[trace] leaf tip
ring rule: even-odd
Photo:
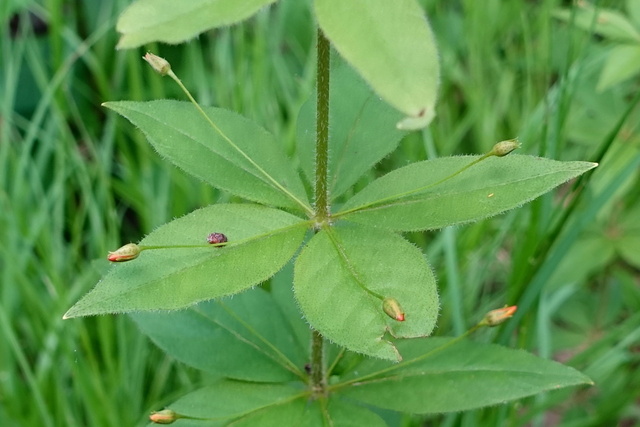
[[[422,129],[428,125],[432,121],[435,116],[434,110],[430,107],[426,107],[421,110],[417,115],[413,116],[409,116],[399,121],[396,125],[397,129],[401,130],[405,130],[409,131]]]
[[[396,362],[398,363],[402,362],[403,358],[402,356],[396,347],[392,345],[393,348],[396,354]]]

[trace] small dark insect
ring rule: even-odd
[[[228,241],[226,236],[224,234],[220,233],[212,233],[208,235],[207,240],[209,244],[217,244],[224,243]]]
[[[310,375],[311,373],[311,364],[308,363],[304,365],[304,369],[306,373]]]

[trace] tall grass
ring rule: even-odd
[[[564,160],[595,159],[602,146],[606,155],[568,217],[563,219],[569,186],[517,210],[487,221],[433,233],[414,233],[408,237],[424,248],[439,277],[442,306],[438,335],[459,334],[489,309],[507,303],[521,305],[518,317],[504,328],[474,337],[525,348],[585,370],[597,383],[592,389],[547,394],[508,405],[460,414],[425,417],[384,414],[392,425],[486,426],[491,425],[613,425],[622,421],[639,423],[640,374],[638,370],[640,288],[638,267],[622,256],[615,244],[616,226],[638,206],[639,133],[637,108],[623,121],[639,82],[627,82],[600,94],[595,87],[607,46],[591,35],[554,20],[550,13],[562,4],[559,0],[525,1],[468,0],[457,2],[424,1],[440,46],[443,78],[437,119],[428,130],[408,136],[396,153],[383,161],[375,174],[427,157],[482,152],[499,140],[519,136],[525,152]],[[34,35],[27,10],[19,9],[20,34],[12,38],[8,31],[8,6],[0,9],[4,32],[0,42],[0,343],[0,426],[118,426],[143,424],[147,414],[206,380],[201,374],[169,360],[143,337],[125,315],[62,321],[62,314],[78,297],[92,287],[106,267],[105,252],[129,241],[136,241],[157,226],[204,204],[229,200],[229,196],[210,189],[159,159],[137,130],[100,107],[100,102],[122,99],[142,100],[180,96],[176,89],[143,66],[140,51],[115,51],[115,19],[127,2],[114,0],[101,2],[48,0],[32,6],[29,10],[49,25],[46,35]],[[313,24],[305,1],[287,0],[240,26],[220,29],[180,47],[150,46],[168,59],[200,102],[235,109],[270,129],[293,155],[296,115],[313,85]]]

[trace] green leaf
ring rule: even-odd
[[[293,292],[293,269],[294,263],[290,262],[270,280],[270,292],[286,319],[300,347],[304,348],[308,348],[311,341],[311,330],[308,323],[305,320]],[[334,344],[326,341],[324,353],[328,366],[337,356],[341,363],[352,357],[365,357],[361,355],[349,352],[349,356],[345,356],[343,347]],[[339,370],[342,366],[333,369],[333,371]]]
[[[421,251],[396,234],[372,228],[346,224],[321,231],[313,237],[297,258],[294,273],[294,291],[305,317],[314,329],[330,340],[353,351],[386,359],[397,360],[401,358],[393,344],[382,337],[387,330],[395,337],[409,338],[429,335],[435,325],[438,311],[438,298],[435,278]],[[406,315],[405,322],[399,322],[384,314],[381,298],[374,296],[371,291],[383,297],[396,298]]]
[[[199,419],[195,420],[181,419],[176,422],[175,426],[225,426],[231,423],[235,426],[270,426],[299,425],[322,426],[321,419],[321,412],[317,402],[309,403],[308,398],[309,392],[302,389],[296,384],[264,384],[223,380],[209,386],[198,390],[185,396],[167,407],[181,415]],[[315,419],[318,422],[304,423]]]
[[[616,221],[616,228],[619,234],[616,236],[615,243],[616,250],[625,261],[636,268],[640,269],[640,244],[640,225],[637,218],[640,217],[640,205],[636,203],[635,206],[631,207],[624,215],[622,219]]]
[[[640,3],[636,0],[627,0],[626,4],[629,15],[632,23],[638,28],[640,28]]]
[[[575,242],[571,247],[569,251],[565,252],[562,259],[552,273],[545,282],[545,289],[549,290],[562,288],[574,283],[583,283],[599,271],[602,271],[615,258],[615,243],[610,241],[603,235],[592,231]],[[582,268],[575,268],[578,264]],[[590,260],[586,264],[584,260]]]
[[[186,1],[160,0],[139,0],[130,5],[121,15],[117,24],[117,30],[122,36],[116,48],[134,48],[150,42],[163,42],[174,44],[186,41],[209,29],[230,25],[243,20],[253,15],[261,8],[276,0],[192,0]]]
[[[342,427],[359,427],[365,425],[371,427],[383,427],[387,425],[379,416],[369,410],[351,402],[346,402],[332,397],[327,400],[311,400],[308,392],[298,384],[263,384],[223,380],[187,395],[167,407],[179,414],[193,419],[179,419],[175,425],[184,427],[243,426],[275,427],[288,426],[321,427],[329,426]]]
[[[302,242],[308,224],[299,218],[279,210],[253,205],[219,204],[200,209],[160,227],[143,239],[140,244],[145,246],[168,245],[206,245],[207,235],[212,232],[223,232],[231,243],[224,247],[196,247],[144,250],[137,259],[113,266],[93,290],[86,295],[65,314],[65,318],[127,311],[183,308],[201,301],[237,293],[270,278],[291,258]]]
[[[401,231],[432,229],[482,219],[516,207],[535,198],[557,186],[597,166],[597,164],[585,162],[563,162],[530,156],[511,154],[505,157],[490,157],[449,179],[455,173],[479,158],[479,156],[466,156],[442,158],[415,163],[396,170],[373,182],[347,202],[335,216],[361,223]]]
[[[596,34],[609,39],[621,41],[640,42],[640,31],[621,13],[612,9],[608,9],[596,8],[585,1],[573,10],[557,10],[552,14],[557,18],[563,21],[572,23],[576,26],[586,31],[592,31]]]
[[[338,427],[360,427],[364,426],[371,427],[387,427],[387,423],[378,415],[363,407],[352,402],[343,401],[335,398],[330,398],[327,410],[328,418],[326,425]]]
[[[295,340],[286,316],[268,292],[258,288],[243,292],[228,299],[205,302],[184,310],[168,312],[148,312],[132,314],[134,320],[142,330],[157,345],[169,355],[190,366],[226,377],[250,381],[273,382],[283,382],[307,377],[302,368],[308,359],[307,342],[302,345]]]
[[[302,182],[273,136],[255,123],[231,111],[210,107],[204,109],[209,118],[217,125],[223,135],[216,131],[198,112],[191,103],[169,100],[145,102],[110,102],[103,105],[117,112],[139,127],[159,154],[192,175],[214,186],[244,198],[264,204],[282,207],[296,207],[311,212]]]
[[[355,369],[356,374],[344,378],[345,383],[333,385],[338,395],[358,400],[367,404],[397,411],[416,413],[437,413],[467,410],[495,404],[565,387],[593,383],[588,377],[574,369],[549,360],[542,359],[524,351],[464,340],[457,342],[452,338],[430,338],[403,342],[397,345],[406,357],[402,363],[394,364],[369,358]]]
[[[341,195],[374,165],[396,148],[400,140],[406,134],[396,128],[395,124],[402,116],[381,100],[353,70],[344,63],[340,63],[332,68],[330,83],[329,144],[329,193],[333,200]],[[297,138],[302,167],[310,181],[314,181],[316,110],[316,92],[303,106],[298,117]]]
[[[612,47],[608,56],[597,86],[597,90],[604,90],[633,76],[640,73],[640,44],[638,45],[623,45]]]
[[[308,397],[306,398],[299,398],[281,405],[273,405],[257,412],[243,417],[232,424],[233,427],[271,427],[294,426],[324,427],[322,409],[319,402],[314,402]]]
[[[408,130],[427,126],[433,117],[439,78],[439,62],[434,39],[429,25],[419,4],[414,0],[349,0],[315,0],[315,10],[319,26],[338,52],[352,65],[384,100],[408,116],[407,121],[398,124]]]
[[[311,340],[311,331],[308,325],[304,320],[297,302],[294,295],[292,286],[293,282],[293,262],[290,262],[271,279],[271,294],[274,300],[278,305],[290,327],[292,332],[300,346],[307,348]]]

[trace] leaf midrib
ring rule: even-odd
[[[547,176],[561,174],[565,174],[569,172],[579,171],[581,169],[567,169],[565,170],[559,170],[547,173],[543,173],[520,179],[512,180],[506,182],[487,185],[469,190],[459,191],[433,192],[437,187],[426,189],[424,193],[418,193],[414,196],[406,196],[411,198],[404,198],[384,204],[378,205],[374,205],[379,202],[369,202],[375,206],[359,208],[357,207],[345,209],[351,211],[344,217],[364,212],[369,212],[377,210],[409,205],[415,204],[437,199],[444,196],[458,196],[474,192],[498,188],[503,188],[510,185],[521,183]],[[334,216],[341,216],[341,212],[337,212]],[[520,203],[526,203],[529,199],[525,199]],[[406,190],[403,194],[407,192],[413,190]],[[385,198],[390,197],[396,196],[386,196]],[[567,180],[571,179],[570,176]]]

